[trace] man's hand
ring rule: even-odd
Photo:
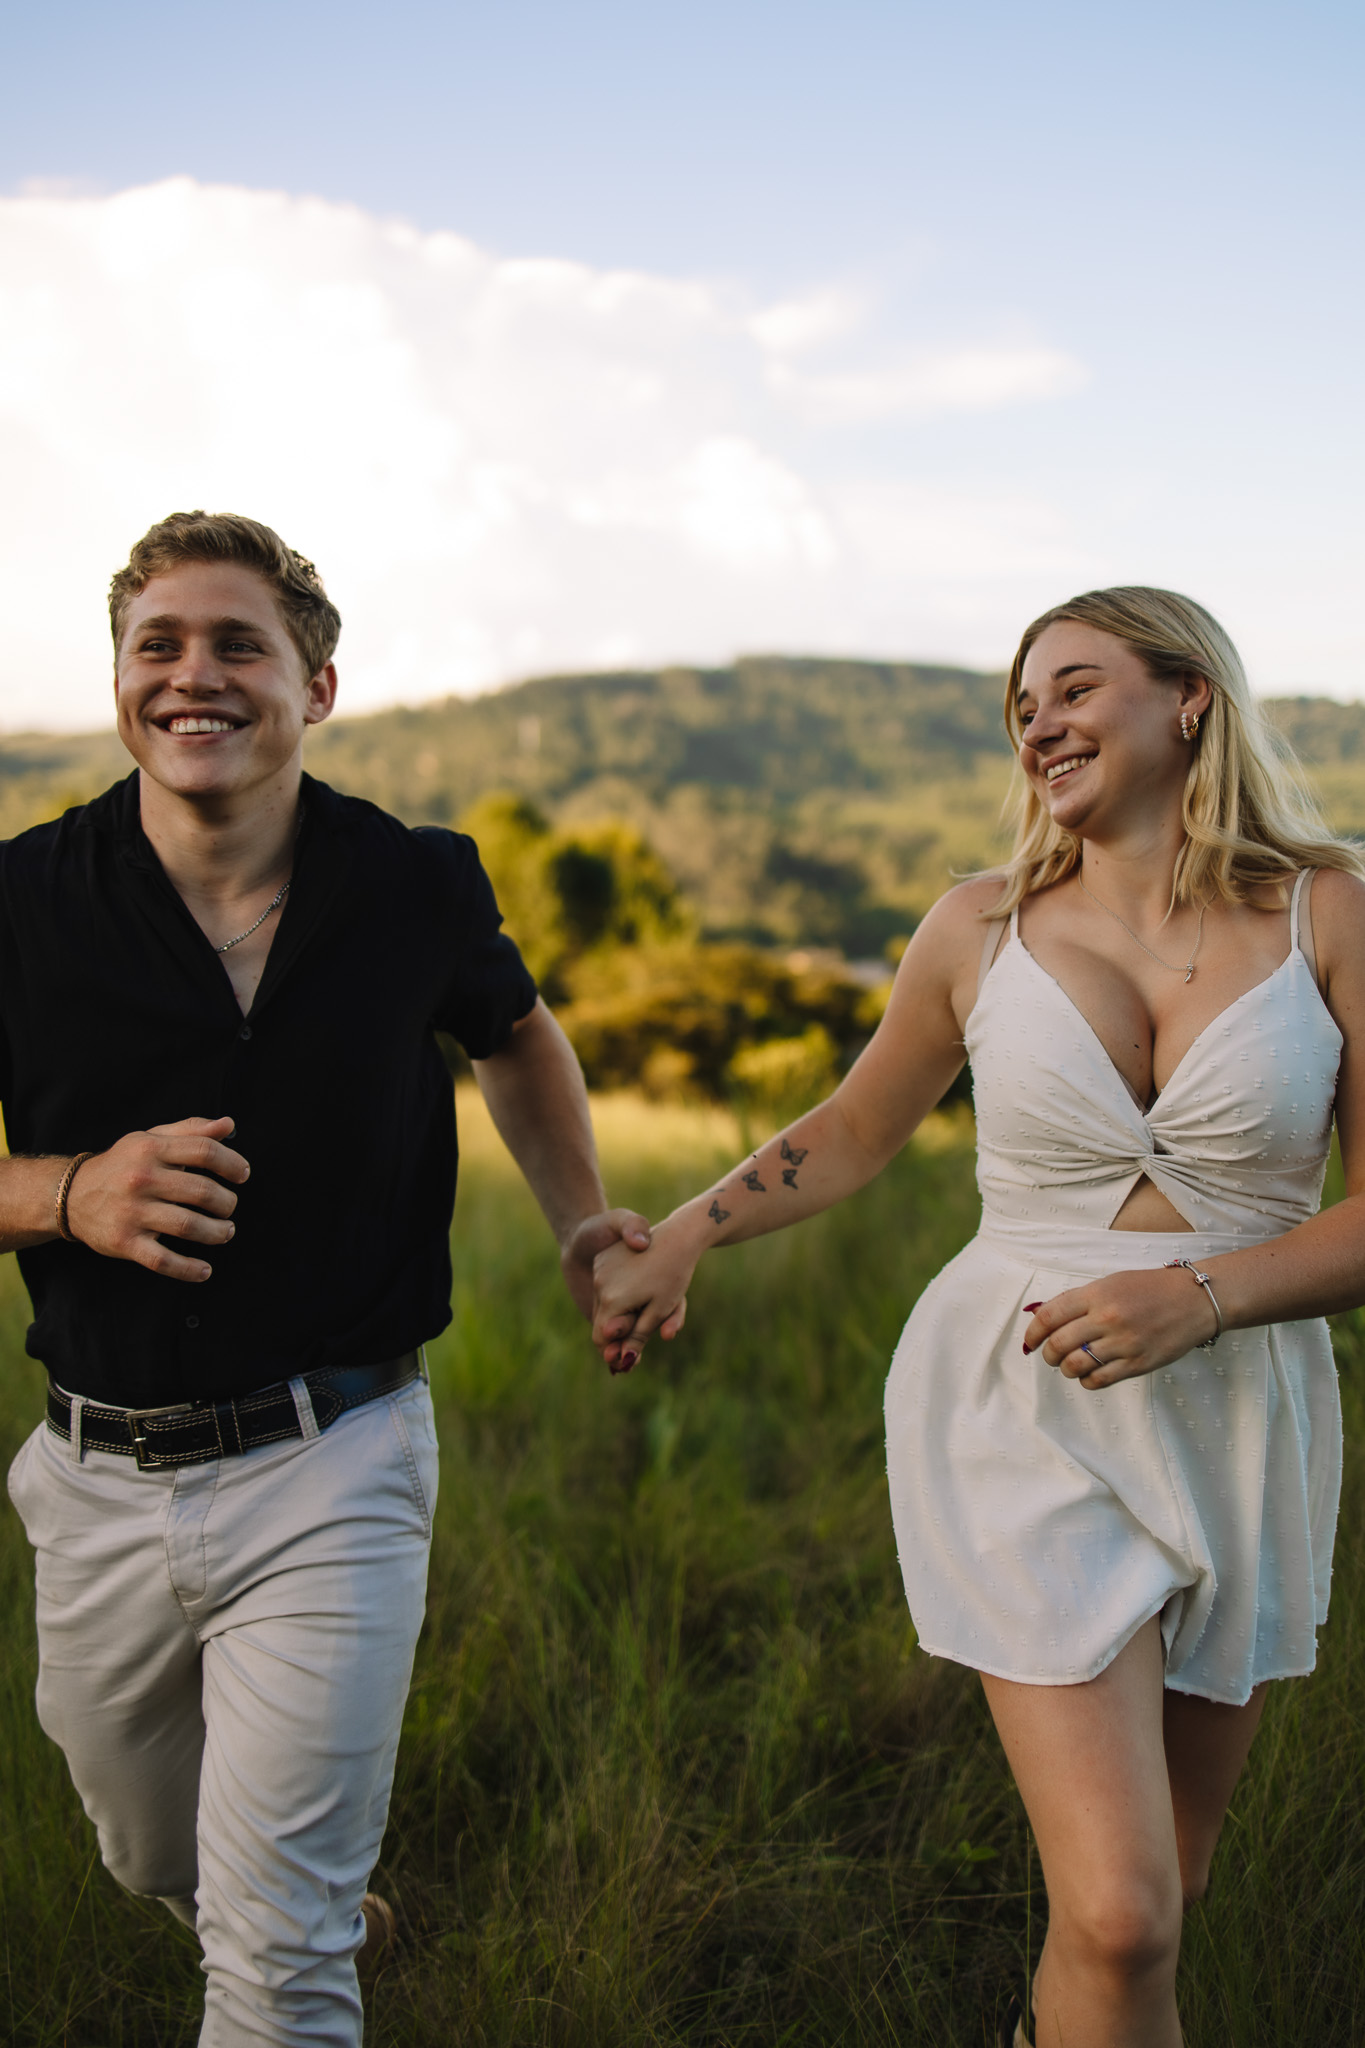
[[[591,1321],[594,1301],[593,1263],[598,1254],[614,1243],[622,1242],[639,1252],[648,1249],[651,1237],[650,1226],[644,1217],[627,1209],[616,1208],[587,1217],[572,1231],[561,1248],[561,1265],[567,1287],[582,1315]]]
[[[192,1118],[124,1136],[106,1151],[89,1159],[78,1169],[67,1198],[67,1223],[74,1237],[101,1255],[135,1262],[164,1277],[197,1283],[210,1278],[210,1264],[185,1256],[160,1242],[162,1236],[209,1246],[225,1244],[233,1235],[237,1195],[220,1181],[242,1184],[251,1171],[245,1159],[222,1142],[234,1132],[232,1118]]]

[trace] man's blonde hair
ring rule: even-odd
[[[286,545],[271,527],[242,515],[195,512],[176,512],[151,527],[133,547],[127,564],[112,577],[109,595],[110,622],[117,659],[131,602],[155,576],[191,561],[238,563],[259,573],[271,587],[309,678],[319,673],[332,658],[341,630],[340,614],[327,595],[314,564]]]
[[[1172,905],[1244,900],[1268,884],[1283,884],[1303,868],[1332,868],[1365,877],[1365,861],[1357,848],[1330,831],[1290,749],[1265,718],[1252,696],[1238,651],[1223,628],[1203,607],[1181,594],[1147,586],[1121,586],[1080,595],[1043,613],[1026,628],[1011,667],[1005,698],[1005,723],[1018,753],[1023,731],[1019,706],[1024,661],[1041,634],[1054,623],[1071,620],[1111,634],[1131,647],[1155,679],[1174,682],[1192,674],[1207,679],[1213,695],[1193,743],[1183,796],[1185,842],[1176,861]],[[1008,914],[1027,896],[1057,884],[1081,866],[1081,840],[1055,822],[1018,767],[1011,802],[1017,828],[1013,853],[1003,872],[1003,894],[987,914],[993,918]]]

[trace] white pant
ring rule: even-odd
[[[140,1471],[131,1457],[73,1450],[41,1425],[20,1449],[8,1487],[36,1552],[40,1723],[64,1751],[108,1869],[128,1891],[160,1898],[198,1930],[208,1980],[201,2048],[357,2047],[363,2021],[353,1956],[364,1934],[359,1905],[382,1843],[403,1708],[424,1601],[438,1456],[428,1388],[419,1382],[349,1412],[319,1435],[303,1394],[305,1438],[178,1470]]]

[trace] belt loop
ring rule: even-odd
[[[75,1465],[83,1464],[83,1410],[86,1404],[86,1397],[73,1394],[70,1398],[70,1430],[68,1450],[69,1462]]]
[[[430,1386],[430,1377],[425,1342],[418,1347],[417,1355],[421,1380],[426,1385]]]
[[[321,1432],[314,1410],[309,1389],[304,1378],[300,1376],[291,1379],[288,1383],[289,1391],[293,1398],[302,1438],[306,1441],[318,1438]]]

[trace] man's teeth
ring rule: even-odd
[[[168,729],[172,734],[183,735],[190,734],[227,732],[236,729],[230,722],[212,718],[201,718],[179,717],[171,721]]]
[[[1049,764],[1045,772],[1047,781],[1051,782],[1067,772],[1080,766],[1091,757],[1070,757],[1059,762]]]

